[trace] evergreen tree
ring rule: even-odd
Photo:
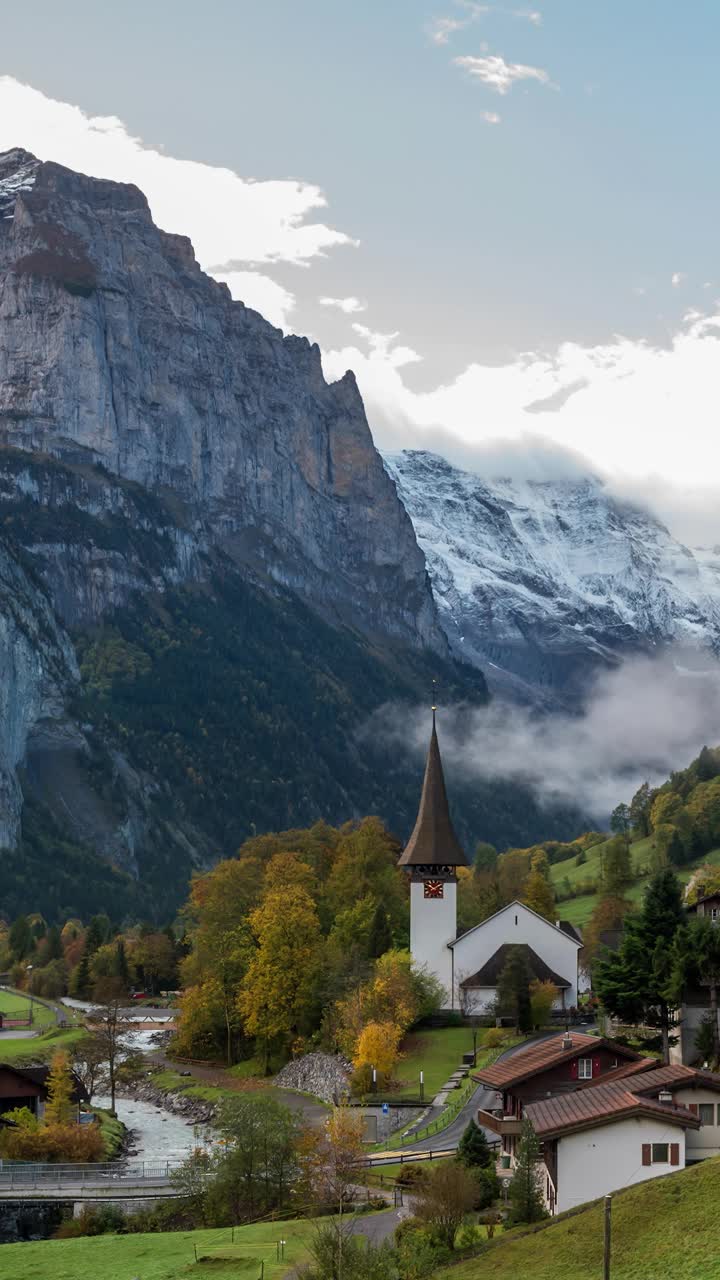
[[[20,961],[34,949],[34,939],[31,927],[26,916],[20,915],[11,925],[8,936],[8,947],[14,960]]]
[[[530,1121],[525,1118],[516,1156],[516,1166],[508,1188],[508,1198],[511,1206],[509,1220],[512,1225],[537,1222],[547,1216],[540,1185],[539,1157],[539,1142]]]
[[[55,924],[49,928],[44,940],[43,949],[43,962],[46,963],[53,960],[62,959],[63,955],[62,943],[59,929]]]
[[[381,901],[377,906],[372,921],[368,942],[368,954],[370,958],[378,958],[392,948],[392,933],[390,921],[384,905]]]
[[[484,1131],[471,1119],[464,1132],[457,1149],[457,1158],[468,1167],[489,1168],[493,1163],[493,1156]]]
[[[109,932],[109,922],[105,916],[97,915],[92,917],[88,926],[85,938],[85,952],[90,959],[98,949],[108,940]]]
[[[629,807],[625,803],[621,803],[612,811],[610,822],[611,831],[617,836],[621,838],[626,844],[629,842],[629,837],[631,826],[631,816]]]
[[[669,993],[674,941],[684,919],[680,885],[671,869],[667,868],[655,876],[647,888],[641,913],[626,918],[620,948],[597,962],[593,978],[593,987],[608,1012],[630,1023],[642,1022],[659,1029],[662,1035],[664,1061],[669,1062],[669,1036],[673,1021],[673,1002]]]
[[[717,776],[720,771],[720,762],[717,754],[705,745],[701,750],[696,763],[696,773],[699,782],[708,781]]]
[[[650,812],[652,804],[652,794],[648,782],[644,782],[633,797],[630,806],[630,820],[639,837],[644,838],[650,835]]]
[[[521,945],[511,945],[505,963],[498,979],[497,990],[497,1006],[500,1016],[512,1018],[514,1024],[521,1032],[528,1033],[532,1030],[532,1019],[530,989],[530,975],[526,948]]]
[[[495,871],[497,867],[498,855],[497,850],[494,845],[487,842],[479,841],[476,846],[473,862],[474,872],[481,872],[485,871],[490,872]]]
[[[718,997],[720,990],[720,928],[706,917],[699,917],[679,930],[675,939],[671,988],[674,999],[680,1002],[686,985],[697,984],[708,988],[710,1004],[710,1020],[712,1032],[712,1054],[714,1066],[720,1063],[720,1034]]]
[[[129,968],[123,939],[119,938],[116,945],[116,956],[113,976],[117,977],[122,984],[124,990],[127,991],[130,985],[130,979]]]
[[[626,888],[633,881],[633,876],[629,846],[625,838],[620,835],[608,842],[603,856],[602,871],[603,890],[606,896],[616,897],[621,896]]]
[[[70,984],[70,994],[75,998],[81,1000],[88,1000],[92,993],[92,981],[88,956],[87,951],[83,951],[79,963],[72,976]]]

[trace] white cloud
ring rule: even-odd
[[[679,287],[686,279],[686,274],[682,272],[677,272],[677,271],[672,274],[671,281],[672,287]]]
[[[506,95],[517,81],[534,80],[547,86],[551,83],[547,71],[537,67],[516,63],[509,63],[500,55],[475,56],[464,55],[453,58],[454,64],[467,71],[469,75],[477,78],[484,84],[502,95]]]
[[[295,303],[294,295],[268,276],[250,271],[214,272],[216,279],[227,284],[234,299],[239,300],[260,313],[272,324],[287,331],[289,327],[288,314],[294,309]]]
[[[512,15],[517,18],[526,20],[533,25],[538,26],[542,25],[542,14],[539,10],[525,9],[512,10]]]
[[[345,314],[355,314],[367,310],[367,303],[362,301],[354,296],[339,298],[324,296],[319,298],[319,304],[325,307],[336,308]]]
[[[428,30],[430,38],[436,45],[447,45],[452,34],[463,28],[467,25],[467,20],[462,20],[450,17],[441,17],[433,21]]]
[[[190,236],[200,264],[216,273],[254,265],[287,262],[303,265],[334,247],[356,243],[347,235],[309,217],[328,203],[316,185],[293,180],[255,181],[239,177],[233,170],[168,156],[132,136],[117,117],[90,117],[78,107],[52,99],[9,76],[0,77],[0,150],[23,146],[42,159],[51,159],[86,173],[138,185],[147,197],[155,220],[162,228]]]
[[[449,452],[454,446],[468,451],[497,441],[521,443],[538,436],[559,447],[584,454],[596,471],[647,492],[693,490],[692,504],[711,514],[720,470],[720,434],[717,429],[717,405],[720,400],[720,314],[683,320],[667,348],[618,336],[605,344],[589,347],[567,341],[552,354],[525,353],[503,365],[472,363],[448,383],[416,391],[405,377],[402,366],[422,359],[418,351],[392,345],[396,336],[372,337],[355,326],[364,343],[325,353],[324,362],[328,376],[336,377],[353,367],[364,397],[375,436],[382,448],[427,447]],[[720,543],[720,518],[715,514],[713,541]],[[676,515],[682,505],[678,495]]]
[[[497,112],[486,110],[480,112],[482,119],[487,123],[493,125],[501,123],[501,117]]]

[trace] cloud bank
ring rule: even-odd
[[[582,715],[535,716],[528,710],[497,702],[476,710],[441,708],[437,725],[446,769],[451,777],[487,780],[512,779],[531,788],[542,804],[571,803],[601,823],[606,823],[612,809],[621,801],[627,802],[645,779],[656,785],[665,780],[673,769],[685,768],[704,745],[720,742],[720,667],[703,657],[704,669],[691,674],[682,664],[682,656],[669,654],[659,659],[636,657],[597,678]],[[409,737],[419,755],[427,749],[428,710],[418,711],[409,726],[403,719],[401,736],[397,727],[400,719],[386,708],[377,713],[372,726],[373,734],[381,732],[399,748]]]

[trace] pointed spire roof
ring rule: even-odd
[[[468,861],[457,837],[451,820],[435,723],[435,711],[433,707],[433,724],[418,815],[413,831],[399,861],[399,866],[468,866]]]

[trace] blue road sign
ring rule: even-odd
[[[388,1115],[389,1113],[389,1104],[383,1102],[382,1107],[382,1114],[384,1115]]]

